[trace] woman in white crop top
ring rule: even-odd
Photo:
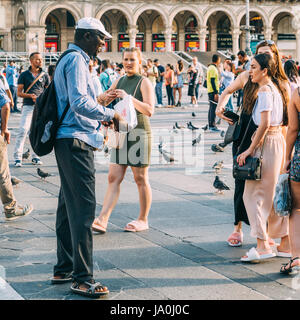
[[[251,230],[251,235],[257,239],[257,247],[249,250],[240,260],[247,261],[260,260],[274,257],[276,254],[272,250],[268,241],[268,237],[274,237],[269,233],[277,234],[276,238],[288,236],[280,233],[281,220],[272,215],[273,209],[273,202],[277,180],[283,163],[285,148],[285,141],[282,134],[281,125],[287,125],[287,117],[286,102],[287,98],[286,93],[275,77],[275,65],[269,54],[259,54],[254,57],[251,62],[250,76],[252,82],[258,84],[257,97],[252,114],[252,119],[258,127],[252,138],[252,142],[249,148],[237,157],[238,165],[244,165],[247,157],[250,156],[259,157],[263,152],[261,180],[246,180],[243,198],[250,224]],[[281,255],[290,256],[290,252],[280,252]]]

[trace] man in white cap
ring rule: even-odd
[[[63,283],[74,280],[70,290],[76,293],[92,297],[98,297],[109,292],[107,288],[93,279],[93,247],[91,226],[95,216],[96,201],[95,194],[95,185],[94,150],[101,147],[103,139],[99,133],[100,121],[106,125],[112,121],[117,125],[121,118],[115,111],[104,107],[98,104],[93,82],[89,70],[89,62],[91,57],[95,57],[105,42],[105,38],[112,38],[99,20],[92,18],[83,18],[77,22],[74,40],[74,44],[69,45],[69,52],[60,61],[55,71],[54,78],[59,117],[61,116],[66,106],[70,103],[70,107],[58,131],[55,147],[55,153],[61,181],[61,185],[58,202],[56,224],[57,246],[57,263],[54,268],[53,284]],[[108,92],[105,97],[111,100],[115,98],[114,93]]]

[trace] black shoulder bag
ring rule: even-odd
[[[265,136],[262,148],[260,157],[254,157],[248,156],[245,161],[245,164],[241,167],[237,161],[238,154],[239,156],[240,149],[245,139],[251,120],[249,122],[241,143],[238,149],[237,155],[233,159],[233,176],[235,179],[242,180],[260,180],[261,178],[261,171],[263,155],[263,150],[265,143],[266,136]]]
[[[251,122],[251,118],[246,129],[246,130],[241,143],[238,149],[237,154],[238,155],[233,158],[233,176],[235,179],[244,180],[261,180],[261,171],[264,145],[265,145],[266,136],[265,134],[264,141],[262,147],[260,158],[248,156],[246,159],[245,163],[243,166],[239,166],[238,161],[237,163],[237,158],[239,154],[241,146],[242,146],[249,128]],[[270,85],[271,90],[273,91],[271,87]]]

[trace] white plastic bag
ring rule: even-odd
[[[290,213],[292,209],[292,201],[289,184],[289,175],[287,174],[281,174],[279,177],[278,182],[276,186],[276,189],[274,199],[274,209],[275,213],[279,216],[288,216]]]
[[[127,121],[128,125],[127,132],[128,132],[135,128],[138,124],[136,111],[133,104],[132,97],[131,95],[127,95],[124,99],[120,100],[114,107],[114,110],[118,113]]]

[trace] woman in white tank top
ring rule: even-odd
[[[274,217],[274,222],[270,221],[272,210],[276,184],[283,164],[285,148],[285,141],[282,134],[281,125],[287,125],[286,97],[285,91],[274,77],[275,73],[275,65],[269,54],[259,54],[252,59],[250,73],[251,81],[258,84],[257,98],[252,115],[252,119],[258,127],[252,138],[252,142],[249,148],[237,157],[238,165],[243,165],[248,156],[260,157],[263,148],[262,171],[261,180],[246,180],[243,198],[250,224],[251,230],[251,235],[257,239],[257,247],[249,250],[241,259],[243,261],[249,261],[266,259],[276,256],[269,245],[268,238],[272,227],[272,232],[280,235],[280,221]],[[287,257],[291,253],[286,253]]]

